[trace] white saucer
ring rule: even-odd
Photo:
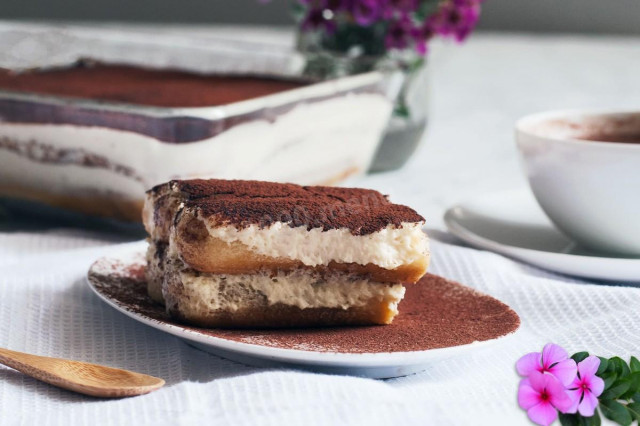
[[[579,277],[599,280],[640,282],[640,259],[615,257],[600,253],[595,253],[578,247],[555,228],[540,208],[530,191],[522,190],[492,194],[464,202],[451,208],[445,213],[444,222],[451,233],[472,246],[489,250],[517,259],[548,270]]]
[[[519,325],[519,318],[505,333],[497,333],[495,338],[454,346],[406,352],[351,353],[314,350],[310,348],[293,349],[269,346],[264,338],[270,331],[259,330],[237,331],[243,334],[255,334],[256,338],[249,339],[250,343],[233,339],[231,335],[236,332],[231,330],[201,329],[178,323],[167,316],[163,307],[151,301],[146,294],[146,284],[144,280],[144,255],[146,243],[127,245],[121,252],[99,259],[90,267],[87,283],[99,298],[120,312],[142,323],[183,339],[189,344],[216,355],[246,364],[264,367],[286,367],[333,374],[342,374],[373,378],[387,378],[403,376],[424,370],[431,364],[496,344],[514,334]],[[328,333],[335,334],[337,329],[349,339],[348,328],[308,329],[311,334]],[[493,299],[455,283],[456,287],[482,300]],[[400,336],[411,335],[411,330],[401,329]],[[462,292],[450,291],[452,299]],[[478,326],[477,319],[468,326],[472,328]],[[494,299],[492,303],[504,305]],[[494,312],[495,308],[487,308]]]

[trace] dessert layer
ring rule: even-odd
[[[183,216],[197,218],[204,222],[210,230],[217,227],[231,226],[240,230],[244,228],[264,229],[275,225],[279,230],[284,228],[283,224],[291,228],[317,229],[321,231],[338,230],[346,230],[354,236],[363,236],[383,230],[391,225],[400,228],[407,223],[423,223],[424,219],[409,207],[391,203],[387,197],[376,191],[367,189],[314,186],[304,186],[281,183],[239,180],[193,179],[194,180],[173,181],[155,187],[148,192],[149,202],[156,208],[155,200],[164,197],[177,197],[184,208]],[[155,235],[156,239],[167,239],[167,235]],[[173,213],[160,211],[154,214],[164,215]],[[159,203],[157,209],[164,209]],[[248,230],[247,236],[253,232]]]
[[[372,280],[382,282],[396,282],[413,283],[420,279],[427,269],[429,257],[428,252],[419,250],[413,257],[409,252],[412,246],[399,244],[400,249],[408,253],[404,256],[399,256],[395,247],[386,247],[382,244],[375,244],[375,234],[357,237],[343,231],[343,239],[333,241],[331,234],[326,241],[324,235],[333,232],[308,232],[303,228],[298,231],[310,234],[299,238],[292,238],[290,246],[276,235],[276,240],[282,242],[282,250],[289,249],[289,254],[294,253],[304,248],[314,249],[307,244],[319,235],[317,243],[325,245],[326,250],[316,247],[315,253],[321,254],[325,252],[337,258],[325,264],[307,265],[295,257],[271,256],[259,253],[240,241],[227,242],[218,238],[212,237],[203,222],[193,218],[189,221],[178,220],[170,244],[171,255],[180,259],[196,270],[212,273],[235,274],[251,273],[260,269],[275,270],[288,270],[302,268],[313,269],[321,273],[327,270],[337,270],[348,273],[354,273]],[[377,247],[379,251],[379,259],[388,261],[405,262],[389,269],[374,264],[372,260],[362,257],[355,258],[362,263],[348,262],[339,249],[351,243],[354,247],[353,253],[359,254],[356,245],[361,245],[364,253]],[[419,247],[427,244],[427,237],[417,226],[416,229],[421,234],[414,237],[418,240],[414,245]]]
[[[222,105],[255,98],[301,87],[306,84],[298,81],[262,77],[206,75],[173,70],[161,70],[122,65],[114,65],[95,63],[64,68],[16,73],[5,69],[0,69],[0,89],[40,94],[54,95],[120,102],[141,105],[168,107],[197,107]]]
[[[147,283],[147,291],[149,296],[156,302],[164,304],[164,297],[162,293],[162,288],[164,280],[164,265],[166,258],[166,243],[159,242],[155,243],[149,241],[146,256],[145,278]]]
[[[312,271],[302,269],[289,272],[272,273],[264,271],[256,274],[238,275],[206,274],[174,266],[169,261],[165,266],[165,278],[163,286],[163,294],[168,311],[176,317],[203,325],[219,325],[220,318],[226,318],[226,326],[247,325],[248,317],[261,318],[265,323],[250,323],[254,326],[295,326],[295,315],[305,314],[305,325],[319,325],[331,323],[326,317],[327,313],[313,312],[318,309],[347,313],[350,309],[358,309],[360,323],[389,323],[397,313],[397,306],[404,294],[404,287],[400,284],[377,283],[347,274],[337,273],[322,276]],[[269,318],[274,315],[279,316],[283,311],[292,313],[291,324],[283,320],[273,324]]]
[[[429,259],[428,240],[422,229],[423,218],[407,207],[390,203],[386,197],[376,191],[350,188],[306,187],[290,184],[248,181],[192,180],[188,181],[174,181],[148,190],[143,217],[146,228],[154,241],[168,242],[171,256],[181,259],[192,268],[202,272],[232,274],[252,273],[260,269],[285,270],[300,268],[336,269],[361,275],[381,282],[416,282],[426,271]],[[293,203],[294,215],[279,215],[289,222],[273,221],[270,213],[279,209],[286,213]],[[299,211],[305,211],[305,215],[295,216]],[[325,214],[333,208],[332,215]]]
[[[87,189],[74,194],[72,190],[67,194],[59,194],[17,184],[6,184],[0,183],[0,196],[8,197],[42,203],[59,208],[70,210],[89,215],[103,217],[107,217],[129,222],[138,222],[143,205],[143,200],[130,200],[104,190]]]
[[[282,304],[304,309],[318,307],[347,309],[351,307],[367,306],[371,299],[379,300],[389,304],[389,309],[397,313],[397,304],[404,296],[404,287],[400,284],[377,283],[354,276],[338,273],[322,276],[307,270],[302,269],[289,272],[260,272],[255,274],[237,275],[202,274],[194,271],[179,272],[182,287],[181,292],[191,302],[206,310],[214,310],[223,309],[235,311],[257,300],[264,301],[269,305]]]
[[[328,183],[365,170],[374,152],[385,114],[386,102],[380,95],[358,94],[296,107],[272,121],[260,120],[238,124],[214,137],[195,142],[179,145],[161,142],[143,134],[95,126],[10,123],[0,122],[0,184],[20,185],[44,194],[51,193],[67,197],[83,196],[93,191],[103,198],[113,198],[117,204],[121,198],[142,204],[145,189],[177,177],[204,176],[222,178],[251,178],[275,181],[293,181],[306,184]],[[369,125],[374,116],[381,126]],[[310,123],[302,129],[298,124],[302,121]],[[139,208],[132,220],[140,220]],[[349,116],[348,111],[358,111]]]
[[[391,225],[366,235],[353,235],[349,228],[333,229],[324,231],[320,228],[308,229],[304,226],[292,228],[281,222],[277,222],[268,227],[260,228],[257,224],[240,229],[233,226],[207,226],[210,236],[228,244],[238,242],[246,246],[250,251],[262,256],[295,260],[307,266],[329,266],[332,262],[341,263],[353,263],[361,265],[373,264],[384,269],[393,269],[418,262],[428,255],[428,244],[426,236],[422,230],[422,223],[403,223],[399,226]]]
[[[219,329],[224,328],[232,329],[243,328],[259,329],[276,328],[280,329],[295,328],[373,325],[382,325],[391,323],[396,313],[390,310],[387,304],[373,301],[369,306],[355,307],[344,310],[339,308],[314,308],[302,309],[292,306],[280,304],[269,306],[257,306],[239,310],[234,312],[223,310],[212,312],[189,311],[185,312],[169,309],[169,314],[175,319],[202,327],[206,327]]]

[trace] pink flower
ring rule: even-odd
[[[600,359],[595,356],[589,356],[577,365],[577,375],[573,381],[568,387],[570,396],[573,402],[572,406],[567,411],[567,413],[574,413],[578,412],[585,417],[589,417],[594,416],[595,408],[598,404],[597,397],[601,395],[604,389],[604,382],[602,378],[595,376],[600,364]]]
[[[534,372],[545,373],[549,373],[557,378],[563,386],[570,385],[576,376],[577,368],[575,361],[569,358],[567,353],[561,346],[550,343],[543,347],[542,354],[535,352],[526,354],[517,361],[516,366],[516,370],[521,376],[528,377]]]
[[[572,405],[572,401],[563,385],[554,375],[546,373],[541,373],[537,371],[532,371],[527,378],[523,379],[520,383],[518,391],[518,403],[527,413],[530,420],[537,424],[547,426],[556,420],[558,416],[557,410],[564,412]]]

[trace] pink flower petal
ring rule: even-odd
[[[535,390],[540,393],[546,388],[547,382],[545,378],[547,376],[553,377],[554,376],[546,375],[538,371],[534,371],[529,374],[529,376],[524,380],[528,380],[529,386]]]
[[[541,354],[537,352],[533,352],[525,355],[520,358],[516,363],[516,369],[519,375],[527,377],[534,371],[540,371],[541,367]]]
[[[558,414],[556,410],[550,403],[546,402],[541,403],[536,405],[528,410],[527,413],[531,421],[535,423],[540,425],[547,426],[554,422],[557,418]]]
[[[599,367],[600,363],[600,359],[595,356],[589,356],[578,364],[578,370],[582,378],[583,378],[595,375]]]
[[[520,382],[518,390],[518,402],[519,406],[525,410],[527,410],[541,402],[540,393],[532,388],[528,380],[526,378]]]
[[[589,387],[591,391],[595,397],[599,397],[602,393],[604,389],[605,384],[603,379],[595,375],[589,379]]]
[[[572,402],[572,404],[564,410],[561,412],[566,413],[571,413],[569,414],[577,413],[578,410],[578,406],[582,397],[583,390],[581,389],[578,389],[574,390],[570,390],[566,392],[569,396]]]
[[[566,360],[558,362],[551,368],[547,370],[552,374],[565,386],[570,384],[576,377],[577,369],[577,365],[573,359],[566,359]]]
[[[598,404],[598,400],[595,395],[588,390],[584,392],[584,396],[582,400],[579,405],[578,410],[581,415],[586,417],[590,417],[594,415],[595,408]]]
[[[558,345],[552,343],[548,343],[548,344],[544,346],[542,353],[542,365],[544,369],[547,369],[554,364],[568,359],[568,353],[563,348]]]
[[[545,388],[548,395],[550,403],[559,410],[563,412],[571,407],[573,403],[573,401],[569,395],[563,384],[554,376],[549,374],[544,374],[543,378],[545,382]]]
[[[566,386],[568,388],[566,389],[571,389],[580,387],[582,384],[582,379],[576,375],[570,384]]]

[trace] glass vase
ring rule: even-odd
[[[381,43],[369,42],[376,39],[375,33],[362,35],[363,28],[353,27],[347,35],[333,34],[329,36],[318,32],[298,31],[297,47],[304,60],[303,76],[316,80],[332,79],[372,71],[380,71],[385,77],[385,86],[388,97],[394,101],[394,109],[370,167],[369,172],[378,172],[394,170],[403,166],[416,150],[422,140],[427,123],[428,71],[424,58],[411,51],[399,51],[387,52]],[[341,42],[340,38],[351,37],[347,42]],[[361,37],[362,43],[358,43],[357,37]]]

